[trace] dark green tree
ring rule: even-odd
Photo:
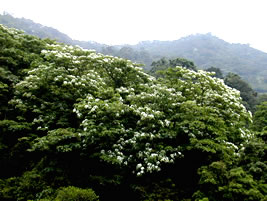
[[[242,78],[238,75],[233,73],[229,73],[225,76],[224,80],[227,85],[240,91],[240,96],[242,97],[243,103],[247,109],[253,112],[255,111],[255,107],[256,103],[257,92],[254,91],[246,81],[242,80]]]
[[[52,43],[52,41],[46,40],[41,40],[33,36],[26,35],[21,31],[14,29],[9,29],[1,25],[0,26],[0,165],[0,177],[18,176],[30,165],[31,158],[26,150],[30,146],[27,140],[18,141],[18,139],[30,135],[34,135],[31,132],[31,124],[19,120],[21,113],[15,108],[9,104],[9,103],[16,93],[15,86],[19,82],[25,77],[27,71],[35,67],[36,63],[42,59],[40,55],[41,51],[48,43]]]
[[[160,60],[152,62],[151,67],[152,67],[148,73],[154,76],[158,77],[157,71],[166,70],[168,68],[173,68],[177,66],[179,66],[192,70],[196,71],[197,69],[197,68],[193,62],[183,58],[168,59],[164,57],[160,59]]]
[[[253,117],[253,129],[256,131],[261,132],[265,130],[267,130],[267,101],[263,102],[259,105],[256,106],[256,111]]]
[[[265,143],[267,140],[267,101],[265,101],[260,104],[256,106],[256,111],[254,115],[253,116],[253,121],[252,128]]]
[[[223,75],[223,73],[222,73],[220,68],[212,67],[205,69],[206,71],[211,72],[215,72],[215,75],[212,76],[222,79],[224,78]]]

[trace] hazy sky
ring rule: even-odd
[[[24,17],[47,26],[53,27],[69,35],[71,38],[81,40],[90,40],[107,44],[134,44],[140,41],[147,40],[174,40],[191,34],[211,32],[214,35],[228,42],[237,43],[249,44],[253,47],[261,50],[267,52],[267,0],[44,0],[0,0],[0,12],[6,11],[18,17]]]

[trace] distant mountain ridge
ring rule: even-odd
[[[200,34],[192,35],[173,41],[163,41],[143,42],[131,47],[137,50],[143,50],[149,52],[151,55],[156,56],[172,58],[179,57],[185,58],[193,61],[200,68],[205,69],[213,66],[221,69],[225,73],[232,72],[238,74],[246,80],[258,91],[267,92],[267,53],[261,51],[250,47],[249,45],[241,44],[231,44],[210,34]]]
[[[98,51],[102,50],[101,49],[104,45],[96,42],[90,41],[84,41],[74,40],[67,35],[51,27],[44,26],[29,19],[21,18],[16,18],[11,15],[7,13],[2,14],[4,15],[0,15],[0,24],[2,24],[8,27],[22,30],[27,34],[33,35],[42,38],[49,38],[57,41],[60,42],[72,45],[78,45],[85,48],[90,49],[94,49]]]
[[[231,44],[209,33],[207,34],[195,34],[172,41],[143,41],[135,45],[126,45],[110,46],[91,41],[82,41],[74,40],[65,34],[60,32],[54,28],[43,26],[30,20],[23,18],[15,18],[9,14],[0,15],[0,24],[1,24],[23,30],[28,34],[34,35],[43,38],[50,38],[65,43],[73,45],[78,45],[84,48],[95,50],[102,53],[129,59],[139,63],[144,63],[146,71],[150,69],[150,65],[153,61],[158,60],[163,57],[170,58],[182,57],[192,61],[201,69],[205,69],[213,66],[221,69],[224,74],[231,72],[238,74],[244,79],[249,82],[254,89],[259,92],[267,92],[267,53],[261,51],[250,47],[249,45],[239,44]]]
[[[180,57],[184,57],[190,60],[194,60],[198,67],[203,68],[207,68],[213,65],[220,68],[227,73],[230,70],[232,73],[229,63],[230,61],[226,62],[225,59],[236,60],[235,63],[241,63],[244,65],[253,65],[253,60],[257,60],[260,67],[265,67],[267,70],[267,53],[261,51],[253,48],[246,44],[231,44],[219,38],[208,33],[209,34],[197,34],[184,37],[178,40],[170,41],[157,41],[149,42],[145,41],[131,47],[135,49],[145,50],[154,55],[158,55],[171,58],[179,56]],[[223,58],[223,62],[220,61],[222,56],[227,58]],[[242,74],[242,70],[238,73]]]

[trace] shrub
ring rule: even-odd
[[[82,189],[77,187],[71,186],[67,186],[69,187],[66,187],[59,189],[56,196],[55,201],[95,201],[100,200],[97,198],[99,198],[92,189]]]

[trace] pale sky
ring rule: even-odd
[[[175,40],[188,35],[199,33],[206,33],[210,32],[214,35],[230,43],[235,43],[250,44],[250,46],[258,49],[267,52],[267,0],[44,0],[0,0],[0,12],[6,11],[11,14],[17,17],[24,17],[46,26],[51,26],[68,35],[73,39],[94,41],[111,45],[118,44],[135,44],[140,41],[149,40]]]

